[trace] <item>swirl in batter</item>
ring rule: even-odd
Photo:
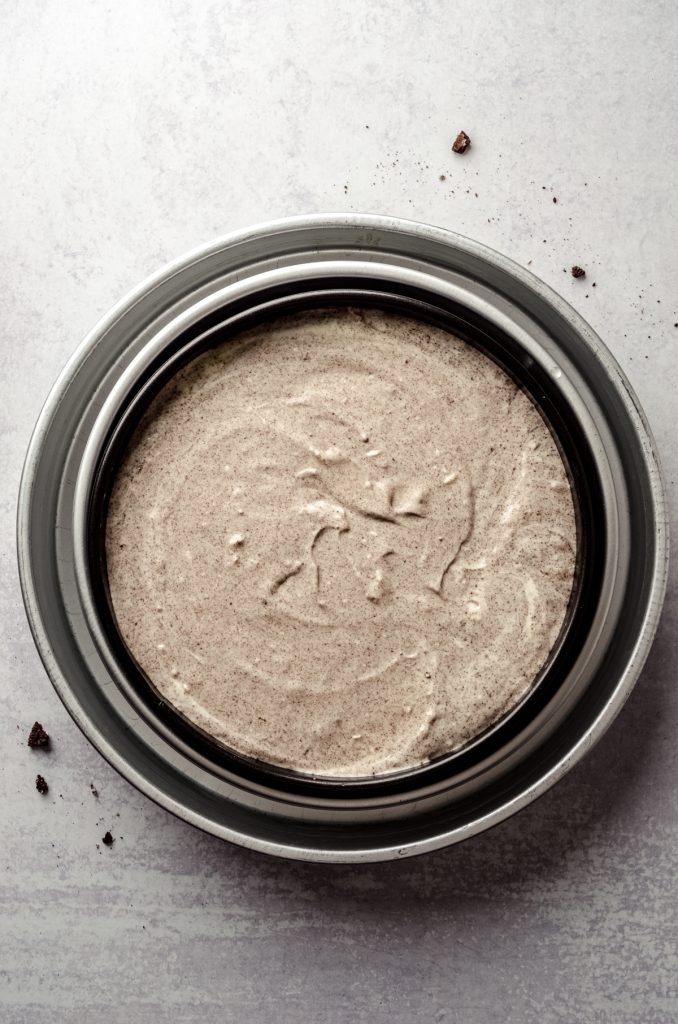
[[[547,661],[567,614],[576,560],[575,514],[567,473],[550,431],[533,403],[492,360],[462,340],[419,322],[375,311],[332,310],[295,315],[252,330],[197,358],[162,390],[137,430],[115,482],[107,519],[107,566],[112,603],[122,637],[157,690],[192,722],[241,754],[310,774],[359,777],[415,766],[463,745],[493,724],[524,696]]]

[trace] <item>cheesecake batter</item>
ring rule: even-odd
[[[533,403],[493,361],[465,342],[420,322],[375,311],[330,310],[296,315],[252,330],[197,358],[162,390],[138,428],[114,484],[107,521],[107,564],[111,598],[120,631],[136,660],[165,699],[210,735],[243,754],[298,771],[333,776],[364,776],[415,766],[461,746],[493,724],[521,699],[543,668],[563,626],[572,589],[576,551],[575,515],[568,476],[552,435]]]

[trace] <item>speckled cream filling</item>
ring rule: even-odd
[[[463,745],[499,719],[525,695],[547,660],[565,620],[575,569],[577,527],[566,469],[549,429],[532,402],[493,361],[462,340],[419,322],[375,311],[330,310],[297,315],[250,331],[199,357],[164,387],[137,430],[115,482],[107,520],[107,566],[112,603],[123,639],[158,691],[191,721],[240,753],[303,772],[335,776],[362,776],[415,766]]]

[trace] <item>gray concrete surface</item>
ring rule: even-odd
[[[529,266],[577,307],[607,341],[636,387],[656,434],[676,509],[678,352],[676,60],[678,17],[674,2],[525,3],[515,0],[221,0],[119,0],[115,5],[77,0],[0,2],[1,157],[0,162],[1,563],[0,768],[0,1018],[1,1022],[255,1022],[265,1024],[396,1022],[668,1024],[678,1019],[678,851],[676,631],[678,600],[675,571],[658,638],[644,675],[626,709],[596,750],[538,804],[497,829],[456,849],[391,866],[323,867],[272,861],[204,836],[154,806],[115,774],[79,734],[53,692],[32,645],[19,597],[13,534],[17,485],[28,435],[51,382],[86,330],[128,288],[177,253],[225,231],[278,215],[323,211],[385,212],[435,222],[475,237]],[[24,739],[38,717],[55,739],[51,754],[29,751]],[[452,156],[449,143],[461,127],[474,139],[465,157]],[[49,779],[48,797],[34,791],[36,769]],[[562,271],[575,262],[587,268],[583,282]],[[96,845],[109,827],[117,838],[111,850]]]

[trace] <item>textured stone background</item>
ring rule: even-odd
[[[628,706],[595,751],[539,803],[508,823],[460,848],[396,865],[334,868],[278,862],[227,846],[170,817],[132,789],[105,764],[70,722],[40,666],[21,608],[14,556],[15,499],[23,454],[37,411],[57,373],[82,336],[115,299],[170,257],[225,231],[282,214],[325,211],[379,211],[434,222],[475,237],[531,267],[587,316],[631,376],[655,431],[676,508],[678,134],[675,129],[678,17],[673,0],[530,4],[521,0],[220,0],[119,0],[114,4],[84,0],[0,2],[0,176],[1,544],[0,787],[2,806],[0,897],[0,1018],[1,1022],[255,1022],[263,1024],[394,1022],[666,1024],[678,1020],[678,853],[676,627],[678,592],[674,576],[660,632],[646,670]],[[25,746],[26,729],[38,717],[55,737],[52,754],[33,753]],[[450,154],[450,141],[462,126],[474,143],[464,158]],[[52,787],[43,799],[32,786],[39,767]],[[562,273],[575,261],[588,269],[584,282]],[[107,827],[118,837],[112,850],[95,847]]]

